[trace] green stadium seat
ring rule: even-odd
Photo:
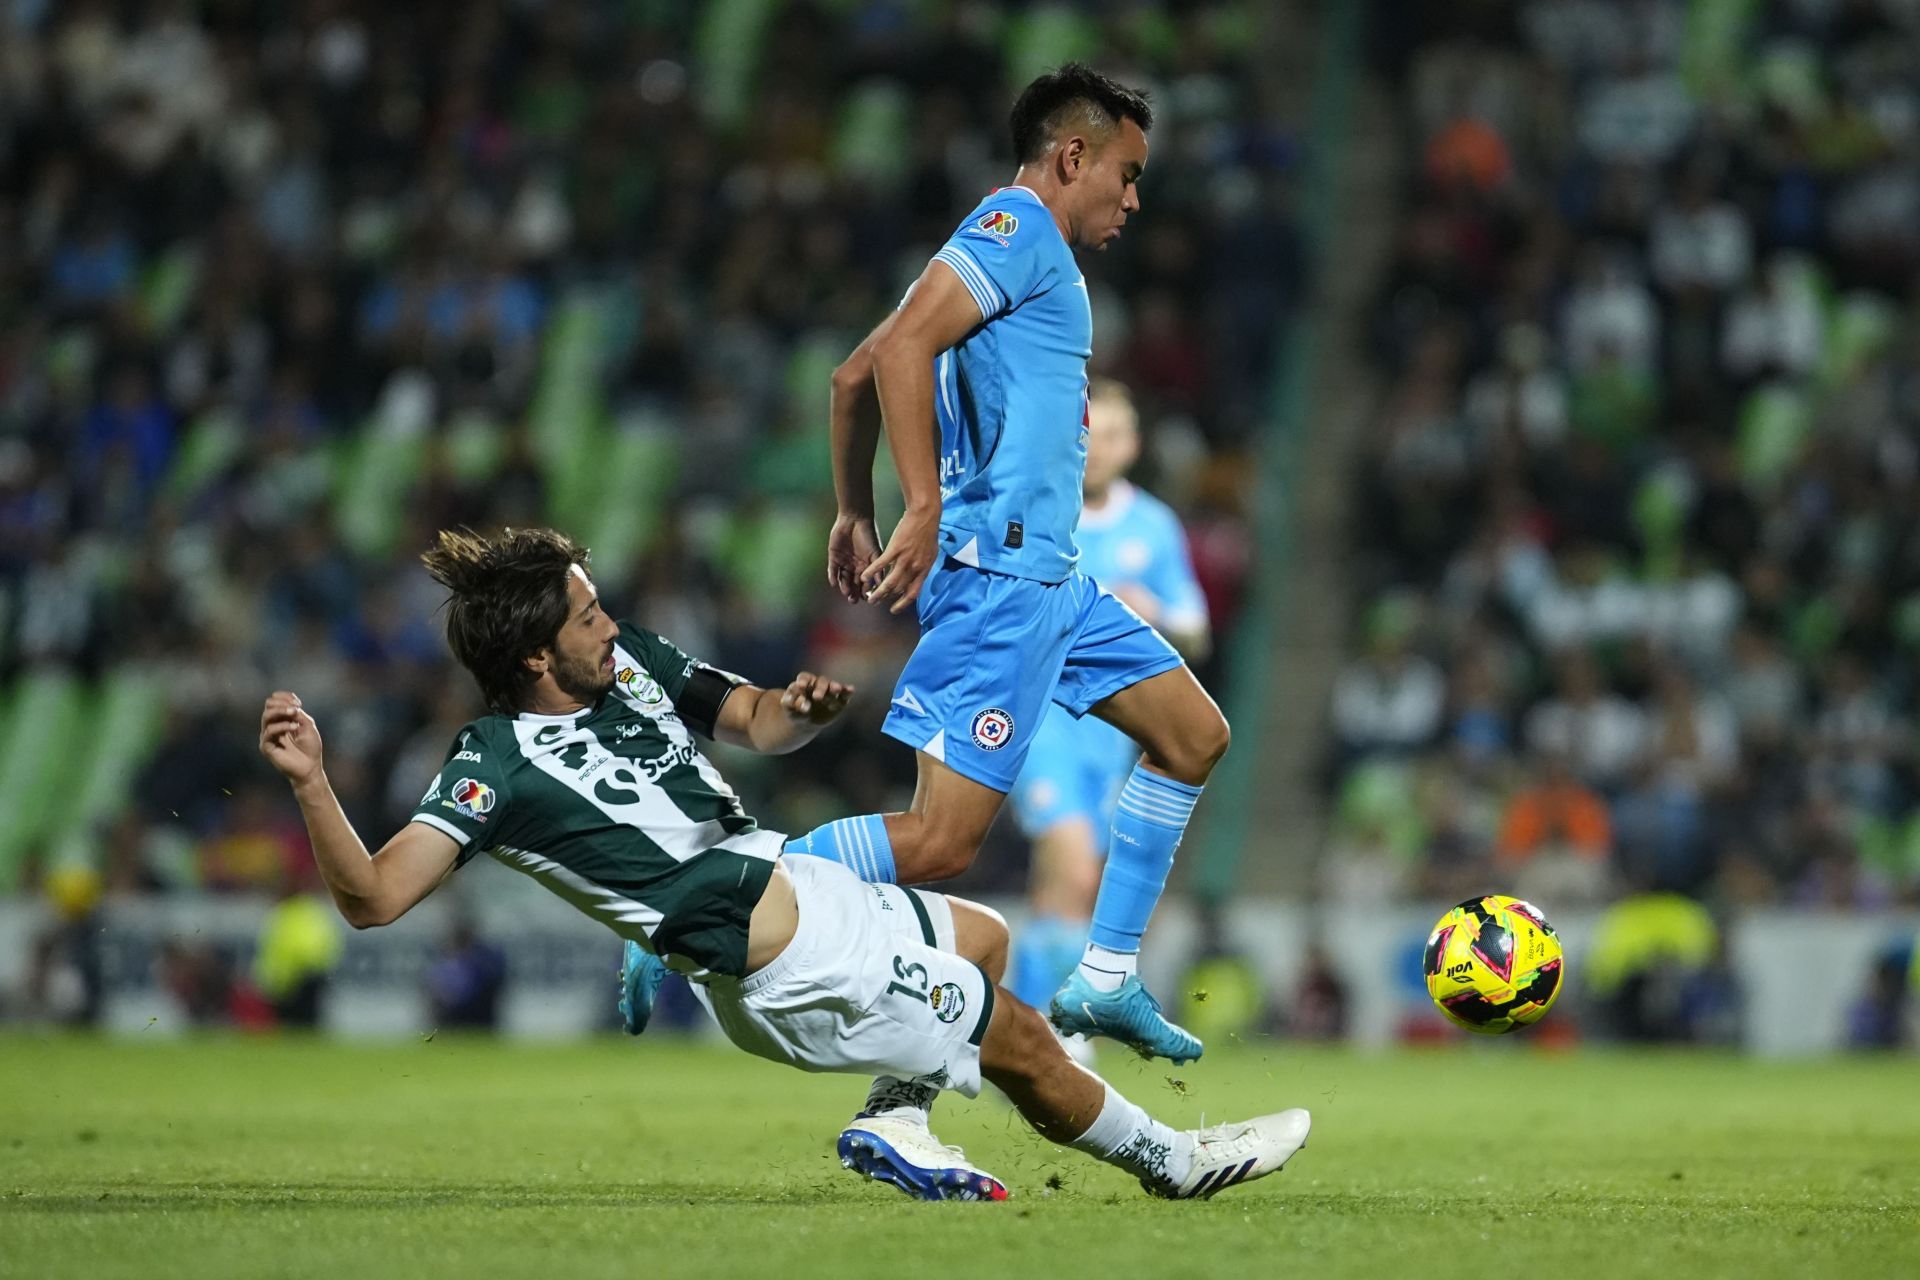
[[[785,370],[785,391],[788,410],[805,421],[825,424],[828,420],[831,392],[831,380],[834,370],[859,341],[859,336],[827,331],[812,331],[796,343]]]
[[[1335,820],[1337,829],[1349,836],[1372,835],[1400,861],[1411,864],[1419,858],[1427,839],[1427,824],[1415,795],[1414,777],[1403,763],[1388,761],[1364,761],[1351,767],[1339,785]]]
[[[839,174],[857,178],[877,190],[895,189],[908,175],[898,158],[910,132],[908,91],[892,80],[866,82],[850,92],[841,111],[832,148],[832,165]]]
[[[593,549],[596,574],[605,589],[620,589],[639,556],[659,530],[662,515],[681,471],[681,438],[668,423],[637,415],[606,435],[595,460],[593,477],[599,489],[594,500],[573,508],[570,528]]]
[[[455,480],[467,484],[482,483],[497,475],[506,453],[506,434],[502,422],[475,409],[458,415],[447,426],[444,438],[444,450],[449,471]]]
[[[1829,312],[1820,382],[1825,389],[1836,390],[1859,378],[1866,367],[1898,334],[1900,315],[1898,308],[1886,299],[1857,292],[1841,297]]]
[[[1097,22],[1088,16],[1061,7],[1045,6],[1027,11],[1009,24],[1003,45],[1007,77],[1012,84],[1022,86],[1065,61],[1093,58],[1099,50],[1101,37]]]
[[[392,552],[406,520],[406,499],[420,477],[427,456],[428,440],[424,435],[392,431],[375,421],[362,428],[350,445],[335,478],[334,513],[336,530],[344,545],[357,555],[372,557]]]
[[[0,738],[0,813],[7,817],[0,825],[0,893],[18,888],[24,860],[37,846],[62,805],[70,802],[75,778],[75,758],[85,743],[86,701],[80,679],[64,670],[39,670],[21,676],[10,699],[12,708],[4,738]]]
[[[113,671],[104,678],[85,706],[86,735],[77,745],[72,785],[67,791],[72,800],[54,815],[44,834],[50,846],[61,851],[55,861],[66,863],[83,854],[91,860],[101,845],[92,836],[99,827],[118,817],[131,800],[130,780],[136,775],[163,730],[167,712],[166,691],[130,663]]]
[[[711,0],[705,6],[694,44],[694,81],[703,113],[711,120],[726,124],[741,124],[751,106],[754,77],[759,66],[766,30],[777,8],[777,0]]]
[[[150,334],[165,335],[175,332],[193,299],[200,277],[199,255],[193,244],[181,243],[169,247],[156,258],[144,273],[140,285],[140,305]]]
[[[560,525],[586,508],[598,486],[599,452],[606,414],[601,372],[607,326],[607,308],[591,290],[569,292],[554,309],[547,330],[528,421],[533,452],[547,482],[551,518]]]
[[[1740,473],[1746,483],[1761,492],[1771,492],[1799,456],[1813,429],[1812,407],[1806,394],[1794,386],[1777,383],[1755,389],[1740,410],[1736,450]]]
[[[1630,504],[1630,515],[1645,551],[1642,574],[1650,580],[1669,580],[1677,574],[1685,538],[1685,524],[1689,510],[1687,494],[1689,484],[1685,474],[1676,468],[1664,467],[1651,471],[1636,489]]]
[[[720,560],[731,581],[771,615],[790,618],[797,616],[819,581],[828,525],[812,506],[787,502],[766,502],[741,510],[730,522],[720,547]]]
[[[169,500],[177,503],[186,502],[195,496],[228,467],[241,451],[244,443],[243,430],[237,415],[225,410],[212,410],[190,424],[163,481],[162,491]]]

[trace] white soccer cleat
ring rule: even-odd
[[[1196,1142],[1189,1173],[1178,1185],[1157,1184],[1142,1178],[1142,1186],[1151,1194],[1169,1199],[1208,1198],[1224,1189],[1276,1173],[1306,1144],[1311,1125],[1309,1112],[1296,1108],[1242,1122],[1217,1125],[1192,1132]]]
[[[839,1137],[836,1148],[843,1166],[871,1179],[892,1185],[908,1195],[924,1200],[1006,1200],[1007,1188],[996,1178],[966,1160],[960,1148],[942,1144],[924,1124],[905,1119],[864,1114],[855,1118]]]

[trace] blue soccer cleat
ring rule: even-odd
[[[1109,993],[1096,990],[1076,968],[1050,1002],[1050,1021],[1061,1033],[1109,1036],[1146,1056],[1169,1059],[1177,1066],[1201,1057],[1204,1045],[1198,1038],[1166,1019],[1158,1002],[1136,975],[1129,975],[1118,989]]]
[[[638,1036],[645,1031],[652,1013],[656,994],[668,971],[659,958],[629,939],[624,945],[621,973],[621,995],[617,1005],[627,1034]]]
[[[940,1143],[924,1125],[900,1118],[861,1114],[841,1133],[836,1146],[843,1166],[873,1180],[891,1185],[919,1200],[1004,1201],[1008,1190],[998,1179],[967,1162],[961,1149]]]

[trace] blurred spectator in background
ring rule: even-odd
[[[1726,1044],[1737,1042],[1739,994],[1733,983],[1721,931],[1706,909],[1694,900],[1672,893],[1636,893],[1608,907],[1595,928],[1586,963],[1587,984],[1604,1026],[1620,1039],[1643,1042]]]
[[[156,976],[162,988],[170,993],[190,1026],[203,1027],[221,1025],[234,1019],[236,992],[230,958],[212,944],[190,939],[172,938],[163,943],[156,958]]]
[[[1915,1044],[1915,993],[1920,984],[1920,965],[1912,939],[1882,949],[1873,959],[1865,989],[1848,1011],[1846,1041],[1850,1048],[1866,1050],[1903,1049]]]
[[[339,962],[342,944],[339,920],[330,905],[311,894],[295,890],[284,895],[262,921],[251,975],[257,992],[271,1007],[274,1019],[279,1025],[309,1029],[319,1026],[329,976]]]
[[[20,1011],[28,1020],[49,1022],[71,1027],[91,1027],[99,1021],[105,992],[100,937],[102,926],[99,910],[101,884],[99,876],[87,868],[60,868],[48,874],[44,889],[56,919],[31,941]]]
[[[1344,1039],[1348,1030],[1349,1017],[1346,985],[1335,971],[1326,949],[1316,940],[1307,949],[1303,971],[1296,985],[1280,1029],[1283,1034],[1295,1039],[1333,1041]]]
[[[886,313],[964,208],[1005,171],[1010,90],[1068,51],[1153,86],[1165,108],[1156,139],[1156,228],[1088,264],[1101,374],[1125,361],[1138,377],[1146,481],[1195,518],[1195,555],[1221,631],[1232,628],[1248,562],[1245,447],[1264,425],[1273,354],[1305,275],[1288,192],[1297,153],[1274,45],[1285,27],[1249,0],[1201,0],[1178,11],[993,4],[860,6],[515,3],[321,4],[286,12],[171,2],[152,6],[25,4],[0,19],[0,703],[32,685],[44,742],[108,721],[128,750],[76,753],[74,785],[99,803],[0,831],[0,893],[42,847],[88,847],[131,806],[144,831],[115,834],[116,848],[151,850],[156,832],[193,850],[184,867],[122,856],[116,889],[273,892],[288,801],[254,793],[249,724],[270,664],[332,725],[336,789],[356,822],[400,808],[429,776],[469,683],[447,661],[432,614],[439,596],[414,560],[437,526],[556,523],[594,547],[598,583],[622,611],[752,676],[845,658],[878,697],[914,638],[910,620],[850,616],[817,579],[832,508],[825,419],[832,359]],[[845,733],[798,757],[763,811],[776,824],[790,799],[853,813],[902,806],[913,771],[878,735]],[[0,733],[0,812],[40,785]]]
[[[463,916],[455,920],[443,945],[428,966],[424,983],[436,1028],[494,1030],[498,1028],[500,1000],[506,987],[507,965],[505,953],[499,946],[481,938],[471,920]]]
[[[1920,271],[1920,67],[1912,7],[1891,1],[1731,8],[1710,23],[1686,6],[1621,0],[1444,9],[1383,0],[1377,48],[1396,86],[1406,183],[1393,254],[1369,326],[1384,385],[1358,477],[1353,653],[1331,700],[1331,787],[1343,816],[1380,766],[1472,785],[1505,812],[1504,837],[1454,812],[1425,838],[1388,840],[1405,860],[1390,883],[1411,894],[1492,852],[1533,848],[1552,797],[1598,885],[1644,883],[1729,905],[1779,901],[1859,906],[1920,903],[1920,780],[1911,746],[1920,688]],[[1450,733],[1379,733],[1383,692],[1448,688]],[[1375,616],[1387,604],[1417,621],[1383,655]],[[1547,755],[1564,758],[1585,794],[1541,785]],[[1351,865],[1355,827],[1337,818],[1327,860]],[[1391,806],[1369,806],[1375,837],[1413,828],[1379,821]]]
[[[1563,755],[1549,752],[1538,758],[1530,779],[1514,791],[1501,818],[1495,848],[1495,864],[1503,876],[1511,876],[1518,897],[1582,905],[1598,900],[1608,887],[1608,862],[1612,849],[1612,831],[1607,809],[1599,795],[1576,778]]]

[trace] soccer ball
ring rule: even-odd
[[[1549,1011],[1563,983],[1564,961],[1561,942],[1538,908],[1524,901],[1504,895],[1490,895],[1465,901],[1447,912],[1436,925],[1423,952],[1423,968],[1428,991],[1443,1014],[1454,1023],[1478,1034],[1502,1034],[1538,1021]]]

